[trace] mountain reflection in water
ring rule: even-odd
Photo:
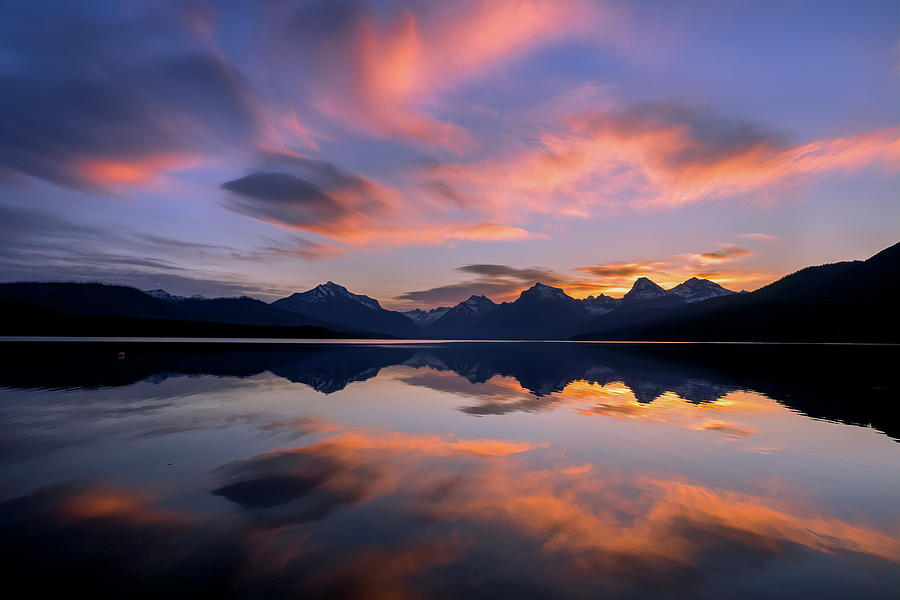
[[[893,368],[900,352],[891,347],[498,343],[251,345],[132,343],[6,344],[0,387],[0,554],[12,585],[27,584],[36,594],[78,591],[96,596],[393,598],[706,597],[895,597],[900,585],[900,451]]]

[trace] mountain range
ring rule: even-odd
[[[249,298],[214,298],[174,296],[163,290],[142,291],[129,287],[88,283],[48,283],[26,282],[0,284],[0,323],[3,335],[133,335],[227,337],[328,337],[468,339],[554,339],[728,341],[900,341],[900,321],[895,314],[900,302],[900,243],[868,259],[805,268],[753,292],[735,293],[712,281],[694,277],[668,290],[641,276],[621,299],[600,295],[576,300],[560,288],[538,283],[523,291],[515,301],[497,304],[485,296],[474,295],[455,306],[400,312],[384,309],[375,298],[354,293],[332,281],[269,303]]]

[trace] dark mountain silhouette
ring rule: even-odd
[[[430,337],[443,338],[451,338],[457,335],[469,336],[477,324],[487,315],[496,309],[497,305],[485,296],[472,295],[470,298],[449,309],[439,318],[425,327],[426,334]]]
[[[668,290],[641,276],[621,300],[602,295],[577,301],[561,289],[538,283],[521,293],[517,300],[497,305],[484,296],[473,296],[453,307],[411,312],[411,316],[382,308],[378,301],[330,282],[269,304],[249,298],[213,298],[173,296],[164,290],[142,291],[123,286],[73,283],[0,283],[0,325],[5,335],[63,335],[86,336],[129,335],[236,337],[383,337],[457,339],[576,339],[690,341],[785,341],[900,342],[900,324],[895,307],[900,304],[900,245],[895,245],[864,261],[852,261],[806,268],[753,292],[736,294],[713,282],[694,277]]]
[[[897,308],[900,304],[900,244],[895,244],[865,261],[852,261],[805,268],[753,292],[714,298],[687,306],[680,310],[652,315],[647,318],[619,324],[609,323],[605,328],[580,337],[592,339],[760,341],[861,342],[900,342],[900,320],[897,316]]]
[[[666,297],[671,297],[672,294],[648,278],[646,277],[640,277],[634,281],[632,288],[623,297],[623,302],[630,302],[654,300]]]
[[[183,299],[162,299],[130,287],[89,283],[45,283],[27,282],[0,284],[0,322],[5,335],[145,335],[158,336],[185,335],[222,336],[336,337],[341,328],[318,320],[296,315],[251,298]],[[342,335],[361,335],[365,332],[353,330]]]
[[[499,305],[476,324],[466,337],[502,339],[560,339],[562,334],[570,331],[579,324],[588,320],[590,314],[582,303],[567,295],[562,289],[536,283],[534,286],[522,292],[516,301]]]
[[[712,281],[696,277],[692,277],[684,282],[670,289],[669,292],[682,298],[689,303],[700,302],[711,298],[731,295],[735,293]]]
[[[409,337],[413,338],[421,337],[422,331],[410,318],[400,313],[383,309],[376,300],[364,295],[353,294],[344,287],[329,281],[305,292],[295,294],[273,302],[271,306],[312,319],[335,323],[342,327],[383,333],[389,336]]]
[[[569,331],[570,335],[577,332],[590,332],[594,333],[613,329],[617,329],[637,323],[683,308],[688,301],[672,291],[667,291],[647,278],[641,277],[636,280],[631,289],[613,309],[578,325],[576,330]]]
[[[65,389],[128,385],[138,381],[182,375],[252,376],[266,371],[326,394],[334,393],[356,382],[374,377],[382,368],[397,365],[454,372],[472,384],[483,383],[498,375],[513,378],[534,397],[522,404],[491,397],[460,409],[472,415],[502,415],[513,411],[550,410],[557,401],[554,395],[575,380],[601,384],[623,382],[641,403],[651,403],[667,391],[695,404],[714,402],[737,388],[758,392],[813,417],[878,428],[895,438],[900,438],[900,408],[894,400],[900,388],[893,371],[900,360],[900,346],[877,346],[680,344],[676,345],[539,343],[449,343],[416,345],[320,344],[284,345],[252,344],[103,342],[47,343],[0,343],[6,360],[0,364],[0,387]],[[415,385],[428,385],[428,378],[418,378]],[[126,360],[115,358],[118,351],[126,352]]]

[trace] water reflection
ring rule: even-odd
[[[650,404],[669,392],[692,404],[715,402],[736,389],[756,391],[810,416],[860,425],[872,425],[900,439],[900,411],[895,400],[899,388],[892,371],[900,361],[900,347],[795,345],[613,345],[527,342],[523,343],[459,343],[396,345],[312,344],[293,346],[190,344],[80,344],[75,352],[70,344],[16,344],[0,372],[0,386],[45,389],[65,389],[126,386],[142,380],[158,381],[176,375],[212,375],[244,378],[268,372],[328,395],[339,391],[354,383],[373,379],[382,369],[399,364],[422,370],[405,379],[409,384],[483,397],[477,405],[461,408],[469,414],[480,415],[539,410],[557,403],[552,394],[565,391],[576,381],[603,386],[622,383],[639,403]],[[114,362],[115,348],[127,348],[128,360]],[[528,393],[511,402],[511,385]]]
[[[81,592],[98,596],[393,598],[796,597],[896,597],[900,572],[900,445],[874,428],[812,420],[807,415],[897,432],[884,400],[898,397],[887,369],[897,352],[887,348],[651,347],[524,343],[367,346],[238,347],[134,345],[120,362],[114,346],[21,346],[0,376],[0,553],[12,585],[27,583],[38,594]]]

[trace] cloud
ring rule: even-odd
[[[0,281],[101,281],[147,289],[162,288],[179,295],[233,296],[248,295],[272,298],[283,296],[291,290],[240,275],[218,265],[233,267],[236,261],[251,261],[255,263],[273,258],[311,260],[329,257],[339,253],[340,249],[295,237],[284,240],[266,239],[265,245],[245,250],[229,246],[179,239],[111,226],[103,227],[80,224],[40,210],[0,204],[0,228],[5,244],[0,251]]]
[[[282,225],[312,230],[321,233],[335,232],[358,226],[360,221],[366,222],[376,215],[383,215],[390,211],[390,203],[386,196],[375,184],[360,177],[344,174],[333,165],[319,161],[303,160],[307,177],[303,178],[293,174],[280,172],[254,172],[240,178],[222,184],[223,189],[232,192],[224,205],[231,210],[266,221]]]
[[[489,277],[510,277],[523,282],[535,282],[539,281],[547,283],[557,283],[563,280],[561,276],[548,269],[536,268],[515,268],[507,265],[489,264],[475,264],[471,265],[465,265],[457,268],[458,271]]]
[[[592,274],[598,277],[622,277],[643,276],[647,273],[653,272],[654,268],[659,265],[664,264],[663,261],[654,261],[647,263],[615,263],[595,265],[583,267],[576,267],[575,270]]]
[[[854,169],[871,164],[893,165],[900,156],[900,129],[886,129],[848,138],[818,140],[802,145],[789,145],[784,134],[767,130],[755,123],[724,117],[689,107],[670,104],[647,104],[611,112],[587,111],[569,118],[570,127],[595,151],[597,144],[607,145],[609,150],[620,154],[627,165],[649,185],[648,195],[639,201],[646,204],[681,205],[708,199],[718,199],[773,187],[780,188],[792,185],[809,176],[832,170]]]
[[[754,254],[753,252],[744,248],[732,246],[728,246],[715,251],[703,253],[697,255],[702,259],[719,262],[734,260],[738,258]]]
[[[696,262],[699,265],[718,264],[736,261],[755,254],[755,252],[745,248],[737,246],[723,246],[717,250],[693,254],[678,255],[687,260]]]
[[[378,137],[417,140],[431,145],[458,150],[469,143],[469,136],[463,129],[424,112],[423,106],[434,101],[437,95],[488,71],[497,62],[514,58],[533,48],[578,32],[597,34],[597,5],[580,0],[543,1],[537,0],[511,1],[466,0],[451,7],[438,3],[400,2],[388,7],[366,2],[328,1],[308,3],[295,11],[276,14],[278,22],[273,26],[277,58],[298,75],[297,97],[304,97],[317,113]]]
[[[576,111],[545,129],[504,154],[474,162],[440,162],[423,166],[422,178],[433,187],[435,181],[450,185],[459,198],[481,198],[485,214],[549,213],[582,218],[626,208],[672,207],[751,194],[768,195],[800,185],[826,174],[848,172],[867,167],[894,169],[900,160],[900,128],[887,128],[845,138],[819,139],[800,144],[790,144],[786,134],[769,130],[757,123],[719,116],[709,111],[673,102]]]
[[[501,223],[448,221],[418,208],[397,190],[383,186],[359,175],[348,173],[328,162],[294,155],[268,153],[263,155],[263,161],[276,170],[260,170],[222,184],[222,188],[229,193],[223,204],[232,211],[277,225],[312,232],[357,247],[434,245],[468,241],[481,242],[512,241],[545,237],[516,226]]]
[[[69,11],[46,11],[20,6],[4,11],[4,55],[15,57],[20,68],[4,70],[0,84],[7,92],[0,96],[0,173],[25,175],[45,179],[59,185],[88,189],[104,188],[110,185],[146,185],[162,172],[190,167],[204,158],[214,144],[242,145],[252,139],[257,124],[245,98],[245,83],[232,67],[193,42],[177,23],[160,15],[144,18],[127,18],[120,15],[88,20]],[[166,44],[167,52],[158,52],[161,43]]]
[[[476,281],[445,285],[423,290],[407,292],[397,296],[397,300],[407,300],[428,305],[440,305],[455,304],[473,295],[483,295],[494,298],[507,297],[516,293],[522,289],[522,283],[515,281]]]
[[[247,258],[254,261],[261,256],[269,255],[300,258],[308,261],[324,259],[345,254],[345,249],[297,237],[287,242],[281,242],[273,240],[267,245],[256,248]]]
[[[763,241],[767,241],[776,239],[775,236],[764,233],[745,233],[737,235],[742,238]]]

